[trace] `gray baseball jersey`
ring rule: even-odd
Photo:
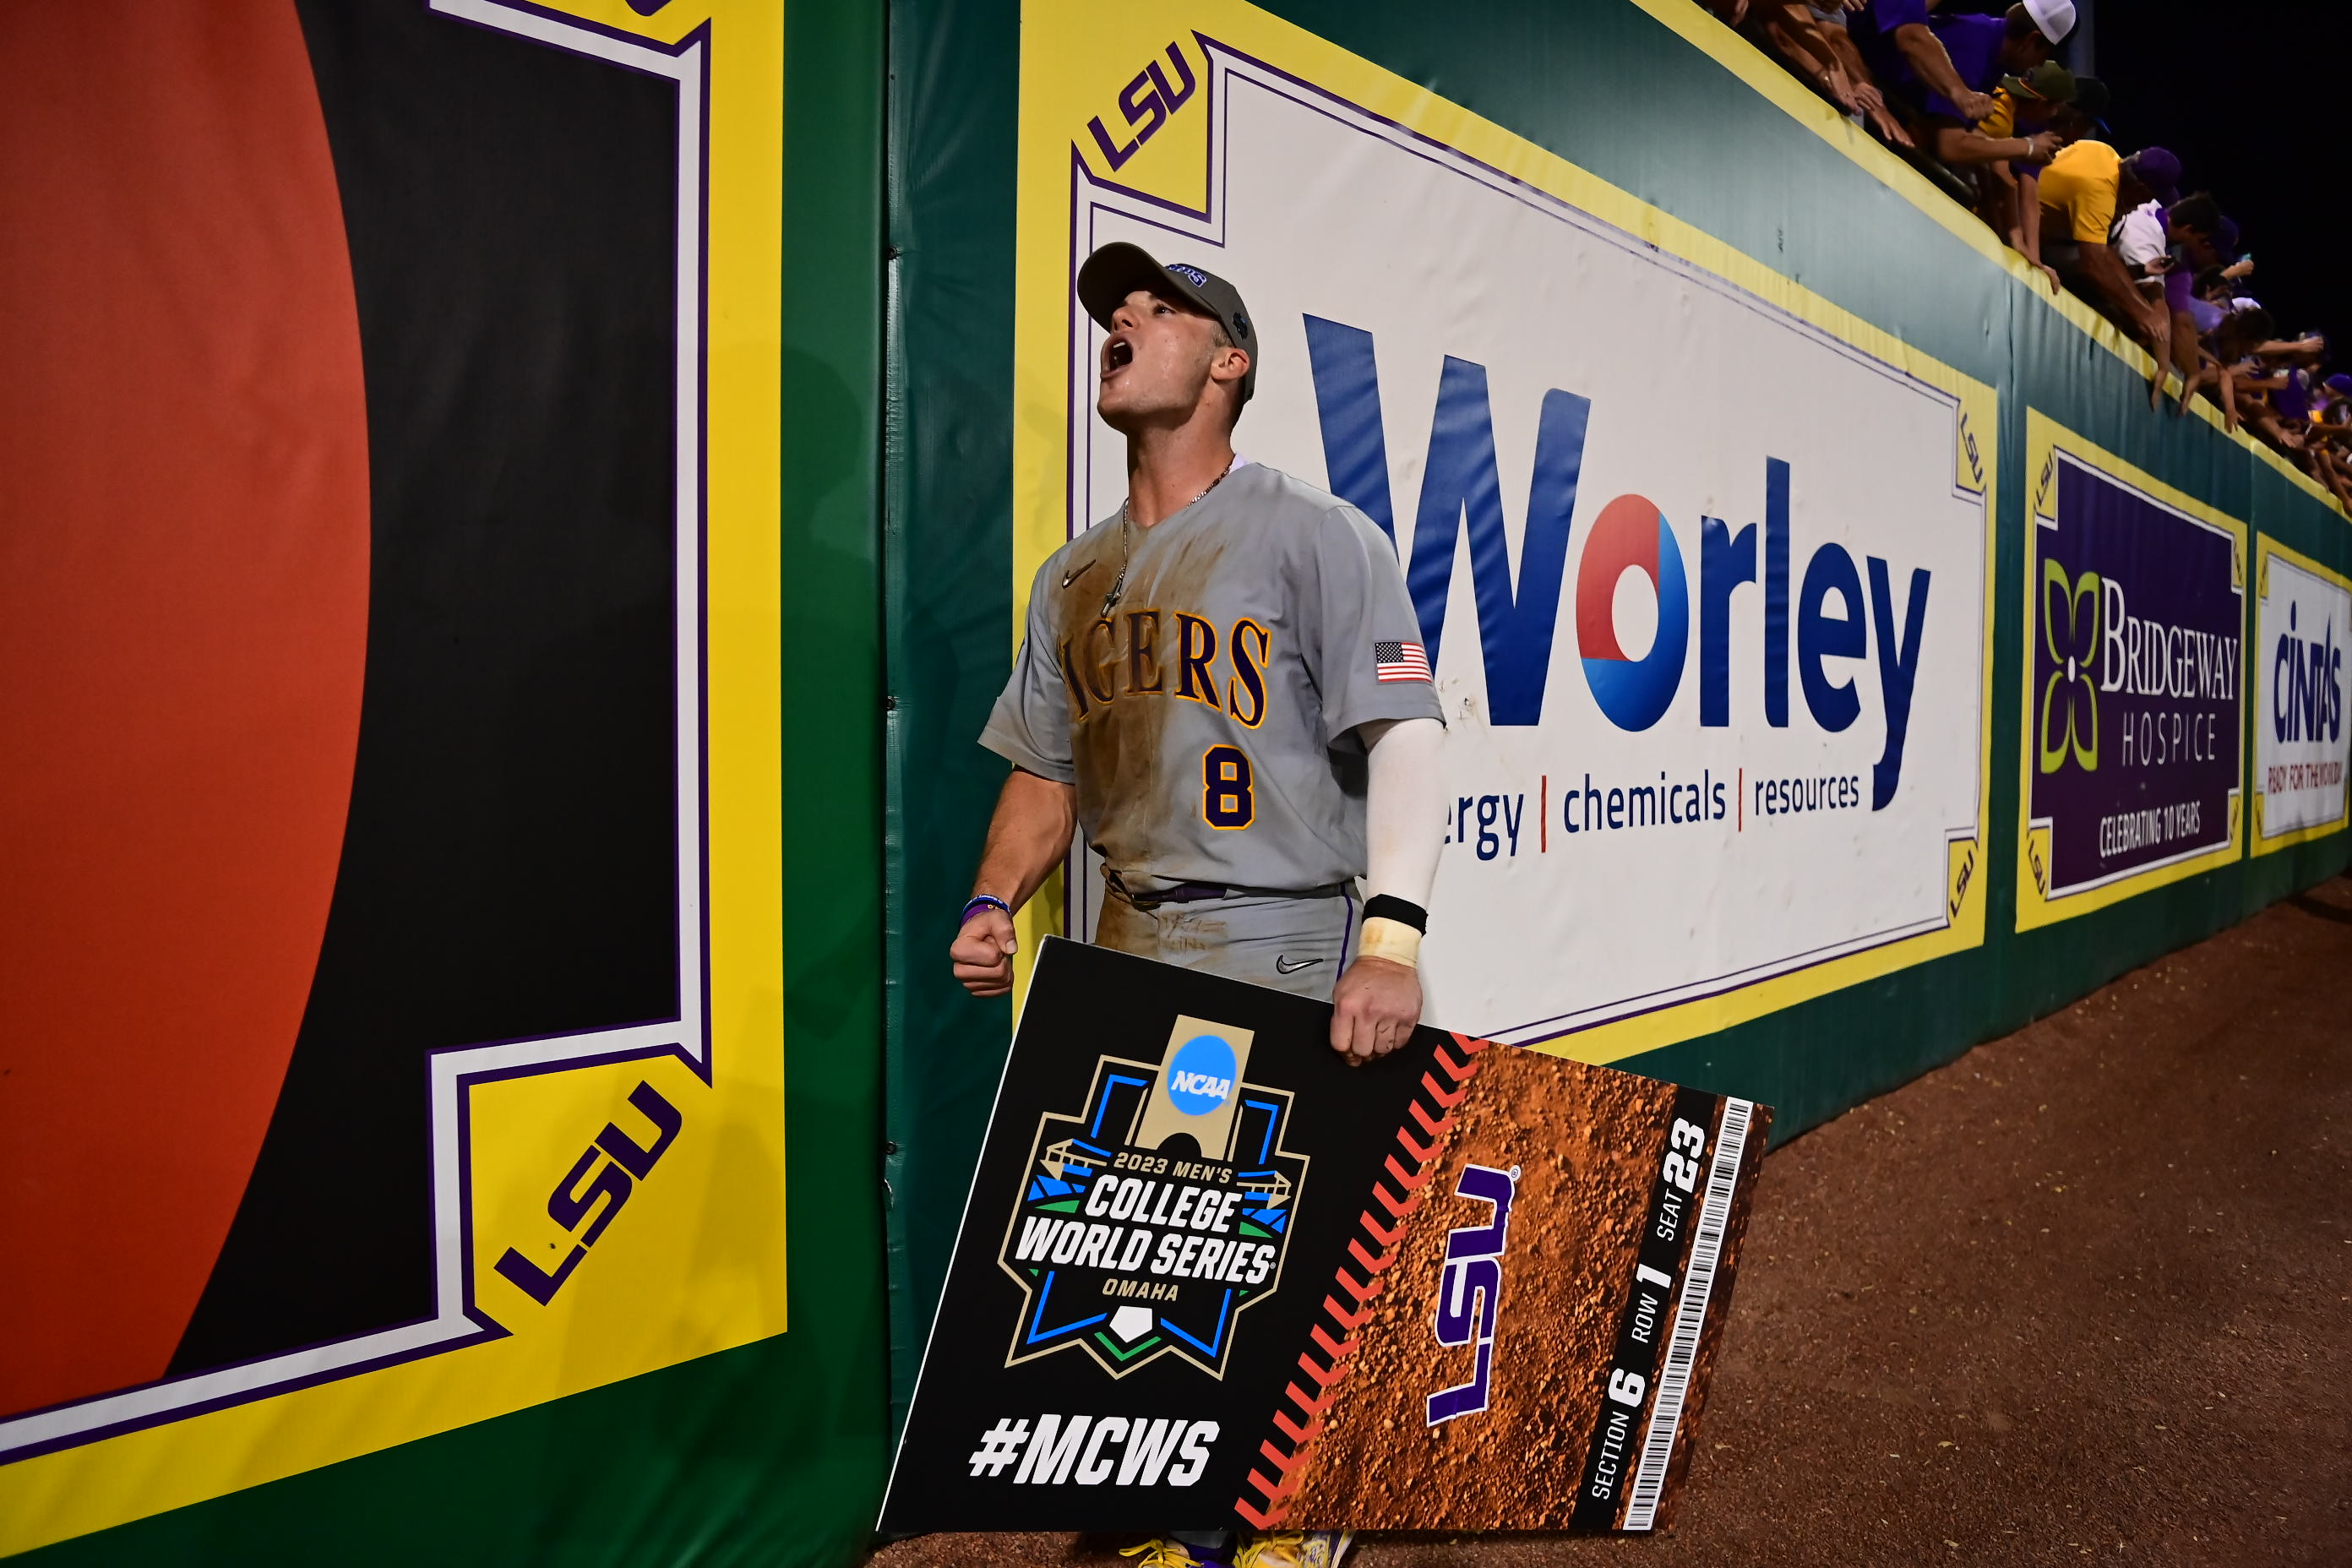
[[[1046,562],[1033,584],[1022,650],[981,742],[1023,769],[1076,786],[1077,816],[1085,837],[1130,891],[1146,892],[1184,882],[1298,890],[1328,887],[1365,873],[1364,755],[1352,728],[1368,721],[1442,716],[1394,547],[1365,515],[1329,494],[1263,465],[1239,466],[1201,500],[1148,529],[1133,529],[1124,592],[1106,614],[1104,601],[1120,574],[1122,542],[1117,513],[1066,544]]]

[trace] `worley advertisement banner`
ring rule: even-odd
[[[14,8],[5,38],[11,296],[43,302],[0,323],[15,440],[1,465],[10,518],[39,517],[0,588],[34,680],[4,714],[10,977],[0,988],[0,1554],[121,1523],[776,1334],[785,1328],[776,495],[782,29],[774,5],[673,6],[653,23],[615,4],[587,18],[498,0],[373,0],[362,5]]]
[[[1328,1047],[1329,1005],[1066,941],[1047,940],[1003,1080],[882,1516],[885,1531],[1192,1528],[1196,1527],[1645,1531],[1663,1525],[1689,1465],[1770,1112],[1755,1103],[1423,1027],[1391,1058],[1352,1068]]]
[[[2029,410],[2029,561],[2018,928],[2042,926],[2235,859],[2239,854],[2246,527],[2157,480]]]
[[[1076,306],[1071,279],[1092,248],[1120,239],[1232,279],[1255,316],[1258,389],[1235,434],[1241,452],[1336,491],[1391,536],[1406,573],[1448,721],[1446,839],[1423,965],[1431,1016],[1456,1029],[1604,1060],[1694,1035],[1982,940],[1994,417],[1991,393],[1545,151],[1244,4],[1101,8],[1050,2],[1024,8],[1015,594],[1047,551],[1117,508],[1125,482],[1122,441],[1091,413],[1099,331]],[[1066,881],[1065,929],[1090,931],[1099,883],[1083,866]]]
[[[2352,581],[2264,537],[2258,542],[2253,674],[2257,683],[2253,731],[2253,851],[2260,854],[2339,831],[2347,823],[2347,763],[2352,749],[2346,724],[2347,633],[2352,633]]]

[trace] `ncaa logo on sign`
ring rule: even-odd
[[[1206,1116],[1221,1109],[1232,1096],[1237,1062],[1232,1044],[1218,1036],[1203,1034],[1190,1039],[1177,1051],[1167,1079],[1167,1095],[1176,1109],[1185,1116]]]

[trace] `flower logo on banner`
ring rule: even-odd
[[[2070,754],[2088,773],[2098,768],[2097,689],[2091,672],[2100,643],[2102,606],[2101,578],[2091,570],[2072,580],[2061,563],[2044,559],[2042,613],[2046,650],[2054,668],[2046,679],[2040,715],[2039,770],[2046,775],[2063,769]]]

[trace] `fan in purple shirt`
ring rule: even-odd
[[[1904,89],[1932,113],[1971,124],[1993,110],[1989,90],[2004,70],[2023,72],[2048,57],[2050,47],[2065,37],[2076,20],[2074,0],[2023,0],[2002,17],[1929,17],[1929,0],[1869,0],[1869,5],[1848,18],[1849,30],[1883,81]],[[2035,36],[2037,46],[2009,38],[2012,26]],[[1956,40],[1968,52],[1969,70],[1947,46]],[[2004,63],[2004,55],[2013,52],[2018,63]]]

